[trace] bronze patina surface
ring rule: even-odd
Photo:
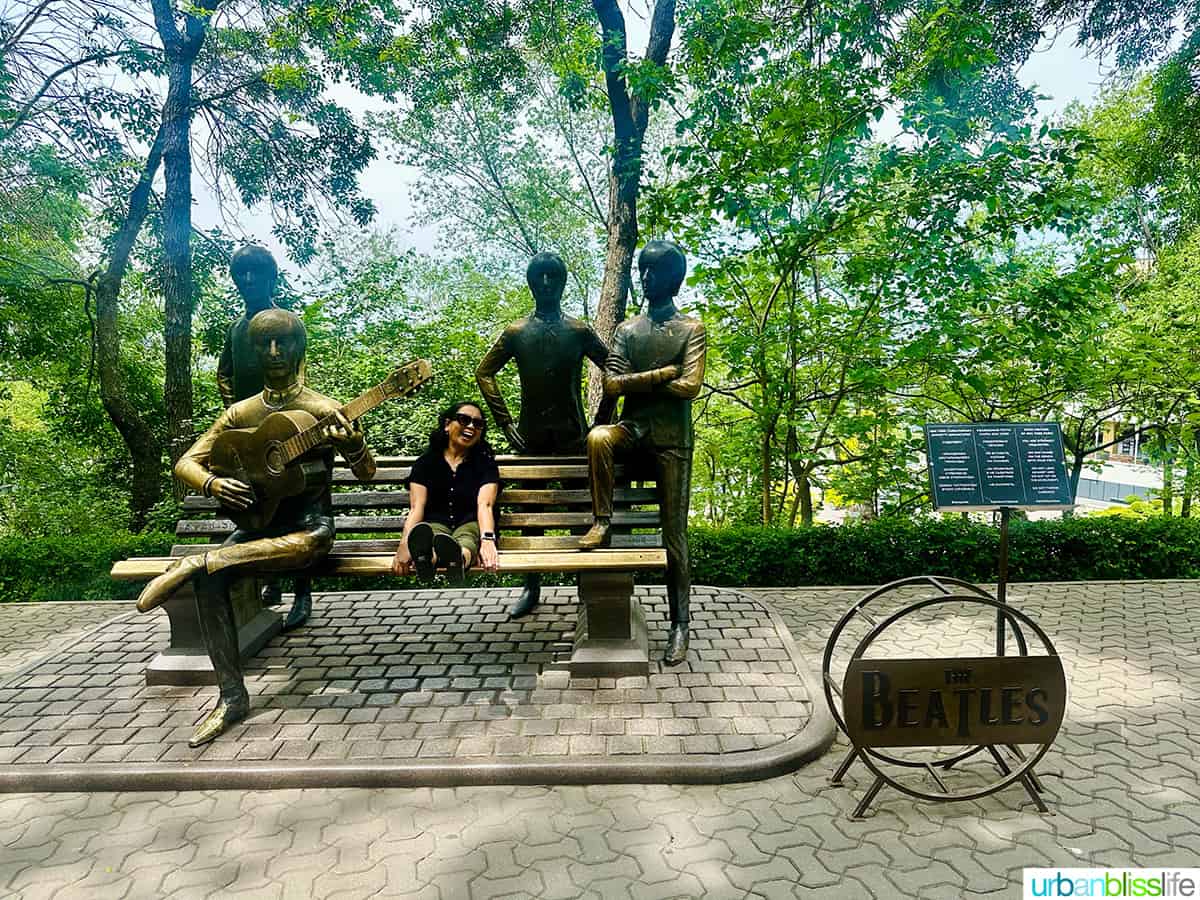
[[[250,322],[258,312],[276,307],[273,298],[276,290],[278,275],[277,264],[270,252],[263,247],[251,244],[239,248],[233,255],[230,262],[230,274],[245,305],[245,312],[229,326],[218,363],[217,374],[217,386],[224,405],[228,407],[239,401],[260,393],[264,387],[264,378],[260,363],[249,337]]]
[[[539,253],[528,263],[527,281],[536,304],[532,315],[507,325],[476,369],[476,379],[495,420],[517,453],[573,455],[583,453],[587,425],[581,398],[582,368],[585,357],[603,370],[609,357],[608,348],[588,323],[562,314],[561,300],[567,277],[566,265],[556,253]],[[520,418],[515,424],[495,377],[511,360],[515,361],[521,388]],[[608,421],[615,402],[610,399],[597,413],[597,422]]]
[[[227,408],[237,402],[258,395],[264,389],[264,378],[257,354],[249,339],[249,323],[257,313],[275,307],[274,298],[278,282],[278,266],[272,254],[261,245],[248,244],[239,248],[230,259],[230,275],[245,305],[244,313],[229,326],[218,362],[216,381],[223,404]],[[284,623],[284,630],[290,630],[306,622],[311,612],[311,578],[297,575],[294,582],[294,601]],[[278,579],[272,577],[262,589],[263,604],[273,605],[279,602],[281,591]]]
[[[543,455],[578,455],[584,452],[587,427],[581,396],[583,362],[586,357],[603,370],[608,359],[608,348],[588,323],[562,314],[561,301],[568,274],[564,261],[557,254],[545,252],[534,255],[527,268],[527,282],[535,302],[534,314],[507,325],[476,369],[476,380],[492,415],[517,453]],[[511,361],[515,361],[521,389],[520,418],[515,423],[495,377]],[[540,575],[532,574],[526,578],[524,591],[508,612],[513,620],[527,614],[539,603]],[[596,424],[610,421],[616,398],[606,396],[596,414]]]
[[[266,381],[261,393],[229,407],[177,463],[174,474],[185,484],[233,509],[245,510],[255,503],[253,488],[238,479],[218,477],[209,467],[211,449],[219,434],[230,428],[253,428],[278,411],[301,411],[318,420],[334,414],[334,423],[326,427],[327,444],[319,445],[297,461],[307,469],[308,486],[304,492],[281,502],[270,524],[261,530],[237,529],[219,549],[189,557],[147,585],[137,603],[144,612],[162,603],[176,589],[194,579],[201,627],[221,692],[218,705],[191,737],[193,746],[207,742],[248,713],[249,701],[243,679],[230,593],[230,577],[239,570],[287,571],[306,568],[321,559],[331,548],[334,536],[331,494],[332,444],[343,454],[358,479],[370,480],[376,465],[360,429],[341,416],[339,403],[305,387],[301,374],[307,340],[302,322],[291,312],[271,308],[256,315],[248,331]]]
[[[639,256],[639,275],[650,312],[623,322],[616,330],[604,377],[605,396],[626,398],[620,420],[614,425],[600,425],[590,431],[587,444],[595,524],[580,542],[581,549],[593,549],[607,542],[612,519],[615,460],[618,453],[647,454],[654,458],[662,515],[663,538],[668,560],[667,576],[671,629],[663,661],[675,665],[687,657],[690,579],[687,540],[687,529],[693,442],[691,404],[701,388],[705,371],[706,341],[704,325],[697,319],[681,314],[673,303],[686,273],[686,259],[678,246],[665,240],[648,243]]]

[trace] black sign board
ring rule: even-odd
[[[931,424],[924,426],[935,509],[992,510],[999,508],[1063,509],[1074,505],[1066,470],[1061,433],[1058,423],[975,423],[971,424]]]
[[[843,687],[843,709],[848,735],[856,747],[940,746],[1051,743],[1061,725],[1066,707],[1066,683],[1062,663],[1058,656],[1025,656],[935,659],[854,659],[848,668]]]

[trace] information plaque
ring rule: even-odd
[[[974,423],[970,424],[928,424],[925,431],[934,508],[965,511],[1007,508],[1064,509],[1074,505],[1066,470],[1060,426],[1056,423]]]

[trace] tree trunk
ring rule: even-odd
[[[1187,453],[1180,514],[1180,518],[1189,518],[1192,500],[1196,490],[1196,478],[1195,457],[1193,453]]]
[[[627,31],[624,17],[616,0],[593,0],[592,5],[602,32],[602,66],[614,129],[613,156],[609,177],[609,215],[605,267],[596,314],[596,331],[606,341],[610,341],[616,327],[625,317],[631,277],[631,265],[638,238],[637,201],[642,170],[642,152],[649,111],[645,101],[630,96],[623,69],[627,63]],[[652,15],[645,59],[659,66],[665,65],[675,26],[675,0],[656,0]],[[602,391],[599,373],[592,369],[589,373],[588,389],[589,407],[598,408]]]
[[[96,280],[96,329],[97,363],[101,399],[105,410],[128,450],[132,463],[131,506],[131,526],[135,531],[144,527],[148,513],[161,497],[162,448],[159,438],[127,396],[120,360],[120,339],[117,322],[119,292],[133,246],[147,213],[152,185],[162,158],[163,138],[161,129],[152,146],[139,181],[131,193],[128,210],[115,236],[107,266]]]
[[[194,440],[191,356],[192,347],[193,283],[191,268],[191,168],[190,145],[192,57],[185,51],[171,61],[168,70],[168,91],[163,115],[165,190],[163,213],[163,288],[165,308],[165,380],[164,391],[170,460],[173,465]],[[181,494],[180,485],[176,482],[176,493]]]
[[[796,489],[800,499],[801,527],[812,527],[814,520],[814,513],[811,481],[806,471],[802,476],[797,477]]]
[[[798,486],[793,495],[788,515],[788,527],[795,529],[797,517],[800,509],[801,497]]]
[[[770,464],[771,444],[771,436],[769,431],[765,431],[762,437],[760,450],[761,480],[761,503],[762,523],[765,527],[770,525],[772,512],[771,503],[771,468]]]
[[[1163,506],[1163,515],[1167,517],[1173,516],[1175,455],[1169,451],[1168,435],[1164,429],[1160,434],[1160,448],[1164,451],[1163,474],[1163,484],[1161,495]]]
[[[1084,466],[1086,457],[1084,453],[1079,450],[1072,451],[1072,460],[1070,472],[1070,494],[1073,502],[1078,503],[1078,489],[1082,471]],[[1063,518],[1071,518],[1074,514],[1074,510],[1068,509],[1063,511]]]
[[[640,140],[636,162],[620,159],[620,147],[614,158],[613,171],[609,178],[609,216],[605,268],[596,311],[595,326],[597,332],[606,343],[610,343],[616,327],[626,316],[633,260],[638,238],[637,211],[637,192],[640,175]],[[594,367],[590,367],[588,381],[589,408],[598,408],[602,396],[601,373]],[[637,166],[631,179],[629,166]]]

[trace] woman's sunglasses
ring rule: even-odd
[[[473,417],[460,412],[453,415],[452,420],[457,422],[461,427],[465,428],[473,425],[477,430],[483,430],[486,426],[486,421],[482,418]]]

